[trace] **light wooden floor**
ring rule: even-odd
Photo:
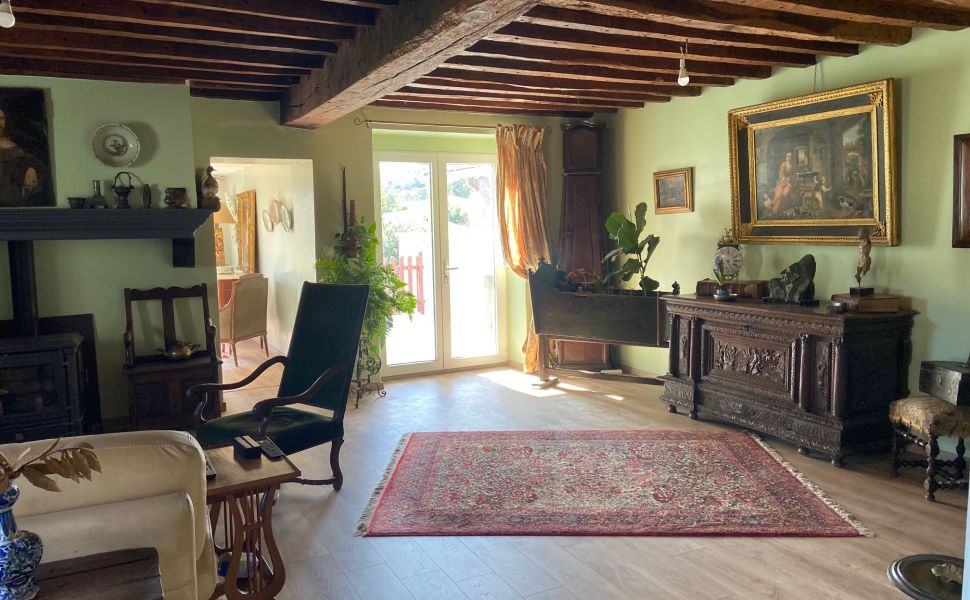
[[[789,461],[877,534],[871,539],[856,538],[462,537],[365,538],[353,536],[358,518],[401,435],[412,431],[638,428],[708,429],[720,426],[667,413],[656,387],[577,379],[565,381],[568,387],[543,394],[530,389],[531,379],[511,369],[494,369],[389,381],[387,398],[366,397],[358,410],[349,408],[342,459],[345,481],[343,489],[286,485],[274,513],[274,526],[287,567],[287,581],[280,598],[290,600],[515,599],[547,600],[580,599],[873,599],[905,598],[887,581],[886,568],[891,561],[907,554],[934,553],[962,556],[967,494],[961,491],[940,491],[936,505],[924,501],[916,472],[892,480],[887,475],[887,456],[847,459],[847,469],[835,469],[827,461],[799,456],[790,444],[768,440]],[[280,367],[275,366],[262,382],[226,397],[231,411],[246,410],[253,401],[267,397],[278,380]],[[328,446],[296,455],[295,461],[308,476],[329,476]],[[254,341],[240,344],[240,369],[227,362],[225,381],[235,381],[264,358]]]

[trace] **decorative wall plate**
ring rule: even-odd
[[[291,209],[290,209],[285,206],[280,206],[281,218],[281,224],[285,232],[291,232],[293,225],[293,217]]]
[[[261,213],[261,218],[264,228],[267,232],[271,232],[275,229],[275,224],[272,218],[270,211],[264,208]]]
[[[269,210],[270,216],[274,224],[280,223],[281,219],[282,206],[280,200],[273,198],[269,206]]]
[[[138,157],[140,150],[140,143],[134,132],[128,126],[113,123],[103,125],[94,132],[91,142],[94,153],[101,162],[111,167],[123,167],[132,164]]]

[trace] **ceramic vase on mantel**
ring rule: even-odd
[[[31,600],[38,594],[38,587],[35,580],[34,573],[41,560],[43,552],[43,545],[38,535],[28,531],[18,531],[12,509],[19,496],[19,487],[11,484],[8,490],[0,494],[0,600]]]

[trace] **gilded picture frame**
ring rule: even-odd
[[[655,214],[665,214],[672,213],[693,212],[693,167],[688,167],[657,172],[653,173]]]
[[[954,136],[954,191],[953,230],[952,247],[957,248],[970,248],[970,133]]]
[[[733,233],[742,244],[803,244],[856,245],[860,227],[870,228],[872,244],[890,246],[899,245],[894,79],[887,79],[733,110],[728,115],[730,149]]]

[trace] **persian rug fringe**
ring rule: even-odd
[[[754,440],[775,460],[780,464],[794,477],[830,508],[857,530],[861,537],[875,537],[875,533],[866,527],[855,517],[844,509],[827,495],[827,493],[807,478],[763,440],[758,434],[748,431],[748,435]]]
[[[413,433],[409,433],[402,436],[392,454],[392,457],[379,484],[374,490],[359,519],[354,536],[364,536],[367,532],[373,515],[376,510],[385,489],[397,467],[399,461]]]

